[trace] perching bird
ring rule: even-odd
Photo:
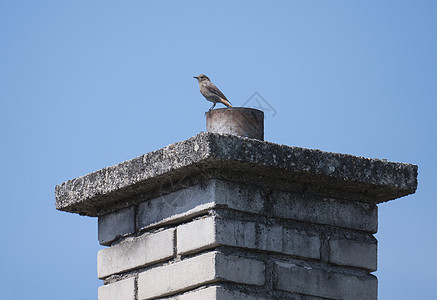
[[[199,84],[199,88],[202,95],[209,101],[214,103],[210,109],[207,111],[209,112],[214,108],[217,103],[221,103],[227,106],[228,107],[233,107],[224,95],[210,80],[206,75],[201,74],[201,75],[192,77],[197,79]]]

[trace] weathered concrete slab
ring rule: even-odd
[[[273,185],[281,189],[299,189],[322,195],[335,195],[346,199],[378,203],[404,196],[415,192],[417,185],[417,166],[411,164],[397,163],[380,160],[282,145],[229,135],[223,135],[211,133],[201,133],[189,139],[124,162],[68,181],[55,187],[56,209],[91,216],[99,216],[143,201],[148,195],[152,198],[167,192],[166,188],[178,189],[178,184],[184,186],[193,184],[194,177],[198,181],[204,177],[228,179],[240,182],[259,182],[263,184]],[[134,198],[141,194],[141,199]]]

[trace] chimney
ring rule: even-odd
[[[263,112],[246,108],[215,109],[207,114],[207,131],[188,139],[124,162],[66,182],[56,186],[56,209],[98,218],[98,242],[108,247],[97,253],[98,277],[104,281],[98,292],[99,300],[120,300],[169,299],[179,300],[240,299],[250,300],[261,299],[377,299],[377,278],[371,273],[377,270],[377,204],[414,193],[417,186],[417,166],[355,156],[287,146],[263,141]]]

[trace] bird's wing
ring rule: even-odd
[[[226,97],[214,84],[210,83],[210,84],[205,85],[205,88],[212,93],[213,93],[220,97],[221,98],[225,99],[225,100],[229,101]]]

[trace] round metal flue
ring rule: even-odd
[[[230,108],[219,108],[206,113],[206,128],[207,132],[229,134],[245,137],[261,140],[264,140],[264,112],[256,109],[239,107],[234,107]]]

